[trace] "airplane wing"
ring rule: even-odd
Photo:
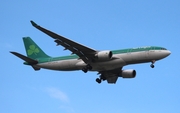
[[[36,22],[30,21],[33,26],[46,34],[55,39],[55,41],[57,44],[58,45],[62,45],[65,49],[66,50],[68,49],[69,50],[73,53],[71,54],[75,54],[79,56],[84,62],[88,64],[88,63],[92,62],[93,59],[95,54],[96,54],[97,51],[88,47],[85,46],[73,41],[66,38],[55,33],[40,26],[35,23]]]
[[[122,70],[122,68],[120,68],[116,69],[107,71],[102,71],[98,73],[101,74],[101,78],[105,78],[103,79],[107,80],[107,82],[111,84],[114,83],[115,84]]]

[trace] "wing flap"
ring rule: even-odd
[[[107,77],[107,82],[111,84],[114,83],[115,84],[118,78],[118,76],[112,75],[114,76],[110,75],[112,76]]]
[[[97,74],[101,74],[101,78],[105,78],[103,79],[107,80],[107,82],[111,84],[115,84],[119,76],[121,71],[122,71],[122,66],[121,68],[113,69],[115,70],[102,71]]]

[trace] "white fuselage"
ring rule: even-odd
[[[147,51],[131,52],[126,53],[116,54],[112,55],[114,56],[109,60],[105,61],[94,62],[90,64],[93,68],[92,67],[92,71],[99,71],[110,70],[120,68],[126,65],[133,64],[141,63],[145,63],[159,60],[166,57],[170,54],[170,51],[166,50],[151,50]],[[35,65],[36,67],[48,69],[55,70],[67,71],[80,70],[88,64],[84,63],[81,59],[70,59],[68,60],[50,61],[51,62],[42,63]]]

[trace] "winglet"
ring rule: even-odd
[[[35,27],[38,26],[35,22],[31,20],[31,22],[30,20],[31,24]]]

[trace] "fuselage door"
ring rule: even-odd
[[[150,47],[146,47],[145,50],[145,58],[148,59],[149,57],[149,53]]]

